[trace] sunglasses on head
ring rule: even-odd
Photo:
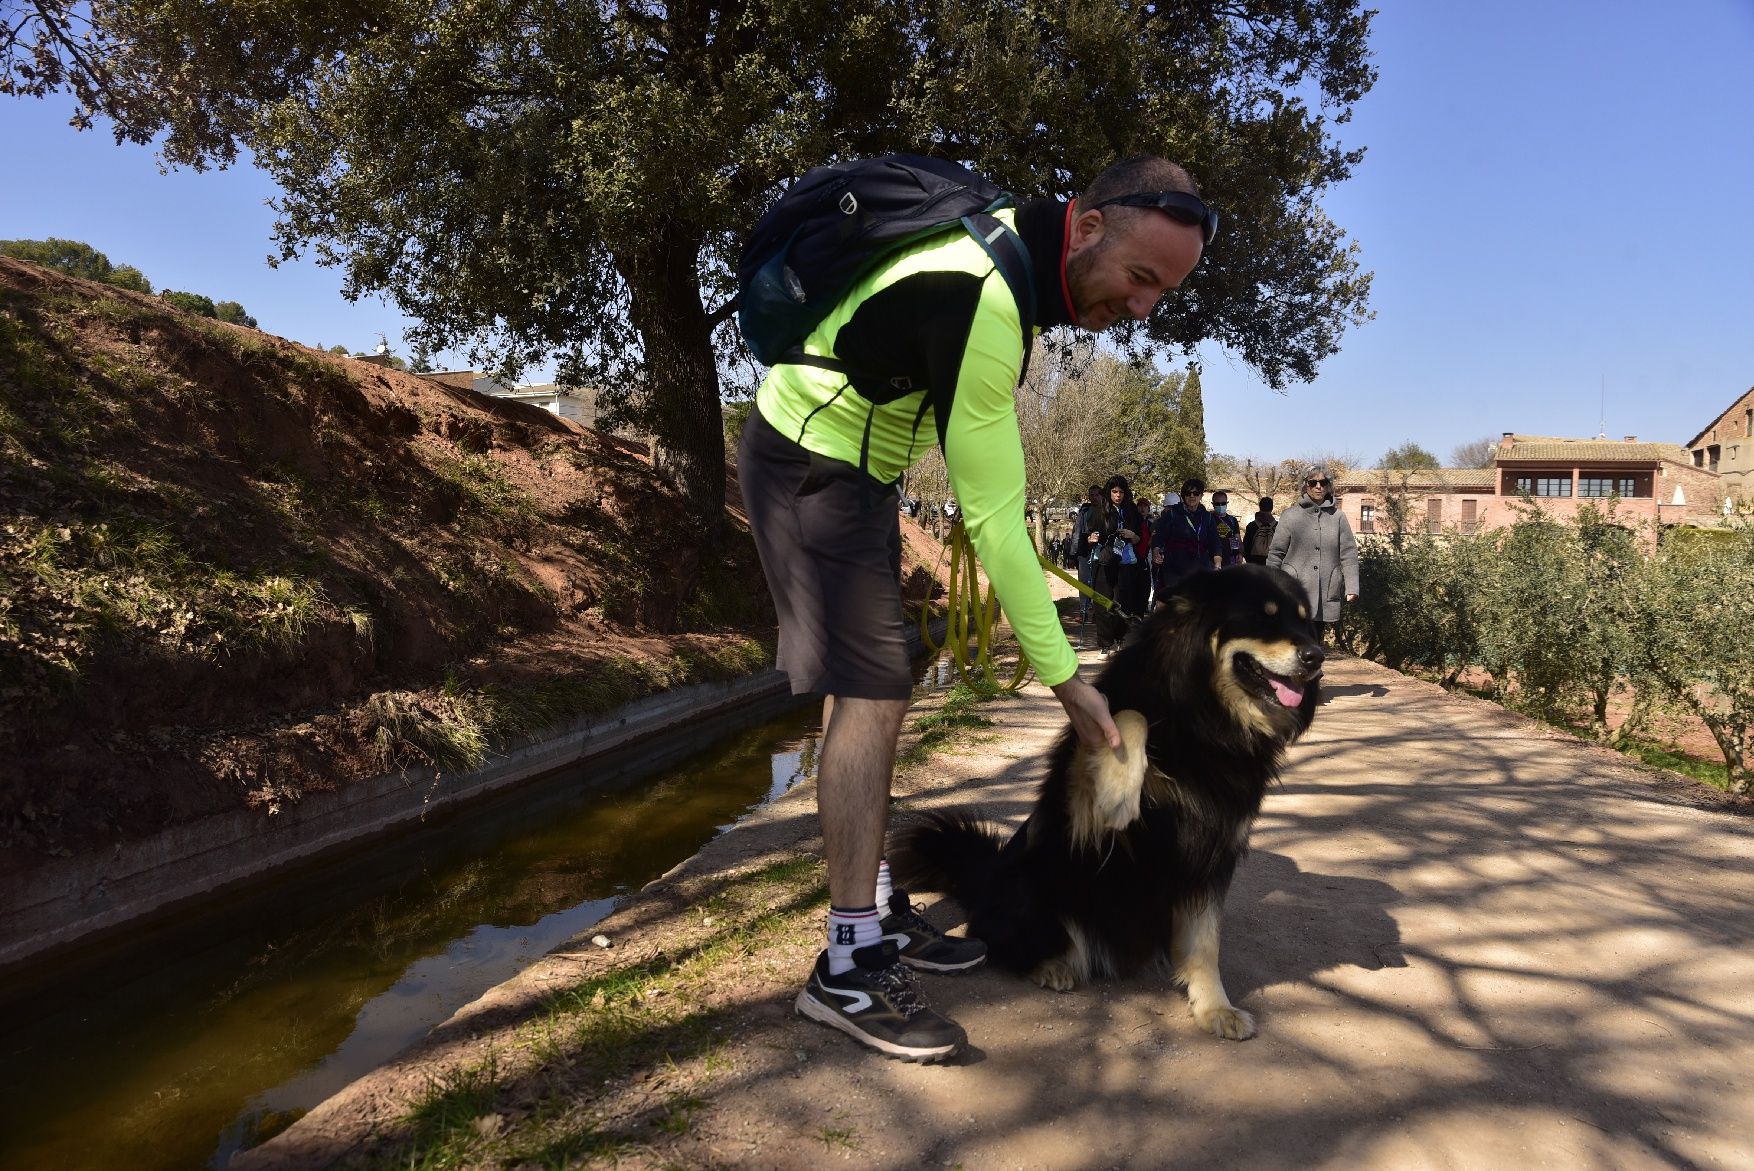
[[[1306,481],[1306,487],[1329,487],[1332,481],[1328,479],[1311,479]]]
[[[1132,193],[1108,199],[1094,205],[1094,211],[1112,205],[1152,208],[1159,210],[1177,222],[1201,228],[1204,243],[1210,244],[1216,235],[1219,219],[1218,214],[1199,197],[1185,193],[1164,191]]]

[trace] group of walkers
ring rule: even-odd
[[[1342,604],[1356,599],[1359,590],[1356,545],[1349,524],[1333,498],[1331,473],[1321,465],[1306,469],[1297,503],[1277,518],[1272,497],[1260,497],[1256,513],[1245,523],[1230,511],[1227,491],[1213,490],[1208,509],[1206,484],[1198,478],[1185,479],[1176,498],[1166,497],[1155,517],[1149,500],[1136,500],[1125,476],[1112,475],[1105,485],[1091,485],[1070,533],[1055,542],[1057,558],[1097,595],[1116,604],[1111,608],[1083,597],[1080,622],[1095,620],[1096,648],[1108,655],[1125,634],[1130,620],[1142,617],[1187,575],[1247,563],[1283,568],[1297,578],[1311,600],[1312,620],[1327,624],[1338,623]]]

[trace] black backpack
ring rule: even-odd
[[[1029,255],[1020,237],[990,214],[1011,204],[1011,195],[960,165],[908,153],[813,168],[791,186],[757,223],[738,261],[739,325],[753,355],[764,364],[799,363],[845,372],[844,363],[804,354],[801,343],[857,282],[886,257],[913,243],[960,224],[981,243],[1003,275],[1018,304],[1027,368],[1034,332],[1035,302]]]
[[[1277,522],[1274,518],[1263,522],[1258,519],[1250,523],[1253,531],[1250,536],[1249,545],[1245,551],[1247,555],[1264,557],[1268,555]]]

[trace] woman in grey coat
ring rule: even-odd
[[[1303,476],[1303,491],[1296,504],[1284,510],[1277,525],[1265,564],[1285,570],[1299,581],[1310,601],[1313,621],[1336,624],[1341,618],[1342,603],[1356,601],[1359,589],[1359,568],[1355,539],[1345,515],[1336,508],[1332,492],[1332,478],[1326,466],[1310,467]]]

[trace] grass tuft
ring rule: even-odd
[[[372,725],[369,737],[380,768],[387,770],[422,765],[439,770],[462,770],[480,766],[487,756],[488,738],[481,724],[467,705],[444,697],[429,707],[417,693],[391,691],[374,694],[365,705],[365,713]]]
[[[978,713],[978,706],[992,700],[998,693],[989,687],[963,680],[952,686],[939,710],[914,720],[910,728],[918,734],[915,742],[898,755],[897,764],[903,767],[914,767],[921,764],[935,752],[964,732],[992,726],[993,721]]]

